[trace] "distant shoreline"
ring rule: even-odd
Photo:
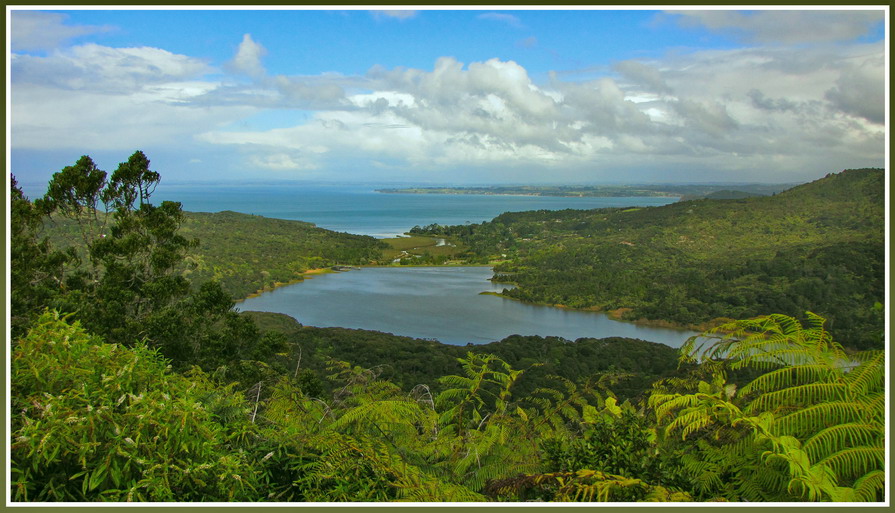
[[[648,184],[575,186],[571,185],[559,186],[466,186],[383,188],[374,191],[386,194],[420,194],[543,197],[596,198],[631,198],[640,197],[673,198],[680,200],[708,197],[719,199],[739,198],[753,196],[768,196],[789,188],[794,184],[687,184],[683,185],[665,184],[652,185]]]
[[[499,297],[503,299],[520,302],[526,304],[535,306],[556,308],[573,311],[597,313],[605,315],[610,319],[614,321],[623,322],[646,327],[661,328],[684,331],[697,332],[704,332],[730,319],[718,319],[695,325],[686,325],[659,319],[650,319],[642,318],[633,320],[623,318],[623,314],[632,309],[628,308],[620,308],[612,310],[606,310],[596,307],[591,307],[577,308],[562,304],[554,304],[528,301],[505,295],[499,292],[486,291],[479,294]]]
[[[376,189],[375,192],[387,194],[423,194],[456,195],[499,196],[524,197],[552,197],[575,198],[596,198],[600,197],[611,198],[643,197],[674,198],[680,199],[682,195],[678,194],[647,191],[626,192],[616,191],[550,191],[546,190],[540,191],[514,191],[490,190],[475,188],[413,188],[399,189]]]

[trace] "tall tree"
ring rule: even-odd
[[[15,176],[10,176],[10,268],[11,308],[10,317],[14,340],[24,333],[24,329],[33,321],[41,310],[52,303],[53,299],[58,296],[64,284],[65,266],[76,259],[74,251],[57,251],[52,248],[48,240],[43,234],[43,222],[47,212],[47,206],[40,201],[33,203],[26,197],[18,186]]]
[[[69,278],[70,288],[78,293],[70,295],[68,308],[79,312],[79,316],[90,329],[111,341],[128,342],[146,335],[144,328],[146,319],[154,313],[189,294],[189,282],[174,271],[190,246],[195,244],[176,233],[184,220],[180,203],[163,201],[159,207],[150,204],[150,197],[160,180],[160,174],[149,169],[150,160],[138,150],[112,174],[111,179],[87,156],[82,156],[74,166],[68,166],[52,176],[44,201],[49,212],[76,221],[88,262]]]

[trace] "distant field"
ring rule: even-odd
[[[466,251],[465,245],[450,241],[445,245],[438,246],[439,237],[415,236],[382,239],[389,247],[382,252],[383,261],[390,262],[400,258],[405,263],[419,263],[436,264],[445,263],[449,260],[457,257]]]

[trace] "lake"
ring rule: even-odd
[[[678,347],[695,332],[637,325],[613,320],[604,314],[533,305],[480,293],[488,291],[499,292],[508,286],[489,282],[493,270],[487,267],[382,267],[319,275],[302,282],[282,287],[237,304],[238,310],[275,312],[290,315],[303,324],[321,327],[341,327],[374,330],[417,338],[434,339],[444,343],[457,345],[489,343],[514,334],[525,335],[558,336],[571,340],[584,337],[621,337],[636,338]]]

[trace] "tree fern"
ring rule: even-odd
[[[752,498],[763,486],[755,486],[760,482],[800,499],[815,500],[864,500],[876,494],[876,480],[884,465],[883,431],[884,381],[884,353],[877,351],[848,355],[823,327],[824,319],[809,312],[805,324],[787,316],[775,315],[730,323],[688,341],[682,349],[682,362],[708,364],[715,377],[710,384],[700,381],[691,393],[672,393],[657,387],[649,401],[659,420],[676,414],[666,424],[666,431],[681,432],[683,439],[698,433],[719,432],[725,426],[740,429],[741,436],[751,436],[759,452],[753,452],[751,458],[758,466],[746,462],[737,472],[740,492]],[[765,373],[725,398],[718,394],[725,364],[732,369],[753,368]],[[762,471],[785,464],[787,480],[784,487],[777,475]],[[692,388],[693,382],[680,381]]]

